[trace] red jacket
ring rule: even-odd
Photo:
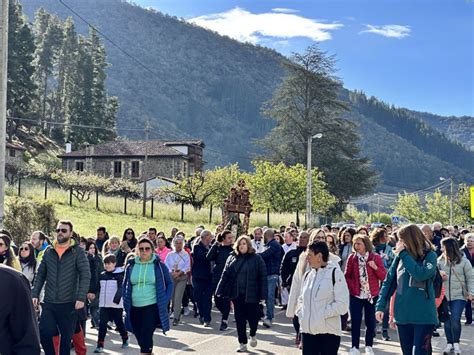
[[[367,262],[367,269],[370,292],[372,297],[375,297],[379,295],[381,281],[385,280],[386,272],[382,259],[379,255],[372,252],[373,253],[369,253]],[[345,276],[349,291],[350,295],[355,296],[359,296],[361,287],[360,282],[360,278],[358,258],[357,259],[356,253],[352,253],[348,258],[345,272]],[[375,261],[377,267],[377,271],[368,265],[368,261]]]

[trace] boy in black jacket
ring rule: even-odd
[[[111,319],[116,325],[122,338],[122,349],[128,348],[128,333],[125,328],[122,315],[123,313],[122,288],[124,273],[124,269],[116,267],[116,258],[114,254],[109,254],[104,259],[104,265],[105,271],[102,272],[99,277],[99,285],[98,285],[100,293],[99,300],[99,311],[100,315],[98,339],[97,347],[93,353],[104,353],[104,343],[107,330],[107,324]]]

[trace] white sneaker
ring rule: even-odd
[[[183,312],[184,316],[188,316],[190,313],[189,307],[184,307],[184,311]]]
[[[445,349],[443,350],[443,354],[445,354],[449,355],[453,349],[453,345],[448,343]]]
[[[354,347],[352,348],[351,349],[349,353],[351,355],[360,355],[360,353],[359,349],[358,349]]]
[[[252,347],[256,347],[257,345],[257,341],[256,336],[252,336],[254,337],[250,337],[250,346]]]
[[[241,353],[243,352],[247,352],[247,345],[245,344],[240,344],[239,349],[238,347],[237,352]]]
[[[368,346],[366,346],[365,349],[365,354],[374,355],[374,351],[373,351],[372,347]]]
[[[454,348],[454,353],[457,355],[458,355],[462,353],[460,348],[460,344],[459,343],[455,343],[453,344]]]

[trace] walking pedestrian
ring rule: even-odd
[[[394,321],[398,330],[401,348],[403,355],[427,355],[431,353],[431,336],[434,327],[438,322],[433,283],[436,272],[437,262],[437,256],[431,243],[417,225],[412,224],[400,228],[398,232],[399,240],[394,251],[396,256],[383,283],[376,307],[376,319],[382,322],[387,303],[396,290],[396,295],[394,303]]]
[[[0,233],[0,263],[11,267],[15,269],[21,273],[21,267],[19,262],[13,250],[11,236],[5,233]]]
[[[134,334],[139,345],[141,354],[151,354],[153,351],[153,333],[159,323],[164,334],[170,329],[168,311],[167,307],[171,297],[173,289],[172,281],[170,277],[168,268],[159,259],[154,252],[154,244],[146,236],[139,240],[137,245],[138,251],[138,256],[129,260],[126,267],[123,288],[123,301],[125,313],[125,321],[126,329]]]
[[[337,355],[341,337],[341,315],[347,313],[349,304],[349,291],[343,274],[338,265],[329,260],[329,248],[325,242],[316,241],[308,247],[308,261],[311,269],[303,275],[303,284],[297,307],[297,315],[301,324],[302,340],[302,351],[304,355]]]
[[[136,238],[134,230],[131,228],[126,228],[123,234],[122,242],[127,242],[127,243],[129,247],[132,251],[134,250],[137,244],[137,238]]]
[[[209,261],[213,263],[212,276],[213,294],[215,295],[216,290],[226,263],[228,257],[233,251],[234,236],[231,231],[227,230],[217,235],[217,239],[210,249],[206,257]],[[228,327],[228,319],[231,307],[229,298],[215,297],[216,306],[222,315],[221,320],[220,331],[225,331]]]
[[[193,245],[192,253],[193,257],[192,272],[192,278],[194,294],[194,298],[198,308],[201,323],[206,327],[211,327],[212,292],[212,277],[210,261],[206,257],[206,256],[210,248],[210,244],[212,240],[212,233],[208,230],[202,230],[199,242]]]
[[[30,286],[32,286],[34,278],[36,274],[37,262],[35,257],[33,245],[29,242],[23,242],[20,248],[19,252],[20,256],[19,258],[21,269],[22,274],[27,278],[30,283]]]
[[[184,237],[178,235],[173,238],[172,243],[173,250],[167,254],[165,263],[170,272],[170,275],[173,282],[172,307],[174,314],[173,325],[177,326],[180,321],[183,297],[186,288],[188,277],[188,273],[191,267],[189,254],[184,249]]]
[[[113,236],[105,242],[104,245],[102,252],[102,259],[106,257],[105,256],[109,254],[113,254],[116,258],[116,266],[119,267],[124,267],[127,254],[123,249],[120,243],[120,239],[116,236]]]
[[[30,239],[30,241],[33,246],[35,249],[35,256],[39,265],[40,261],[41,262],[45,249],[49,247],[51,244],[51,242],[47,236],[41,231],[35,231],[31,234]]]
[[[470,262],[472,267],[474,268],[474,233],[466,233],[464,236],[464,245],[461,249],[465,256]],[[472,302],[471,300],[467,300],[465,310],[465,317],[466,321],[465,324],[467,325],[471,325],[472,323]],[[466,230],[464,230],[460,233],[462,233]]]
[[[267,281],[266,266],[261,256],[255,252],[249,237],[245,236],[240,236],[234,244],[234,251],[228,258],[221,278],[217,287],[216,296],[219,298],[227,298],[233,301],[239,344],[238,352],[246,352],[248,340],[247,335],[247,321],[250,329],[250,346],[257,347],[256,331],[257,332],[259,316],[259,303],[267,297]]]
[[[87,295],[87,307],[91,316],[91,322],[92,328],[98,328],[99,326],[99,282],[99,276],[103,270],[103,262],[101,256],[95,243],[93,240],[89,240],[86,244],[87,259],[88,259],[91,277],[90,281],[89,288]],[[108,240],[106,243],[110,242]]]
[[[456,355],[461,354],[460,344],[461,330],[461,316],[466,304],[466,300],[472,301],[474,290],[474,273],[471,264],[467,258],[465,258],[459,248],[459,245],[456,239],[452,237],[448,237],[441,240],[441,247],[442,253],[438,260],[438,267],[442,276],[449,308],[450,312],[450,316],[448,320],[444,322],[444,326],[447,343],[444,353],[449,355],[453,350]]]
[[[89,286],[91,275],[88,261],[84,252],[72,237],[73,229],[72,222],[65,220],[59,220],[56,231],[57,235],[56,240],[51,247],[46,249],[36,275],[32,292],[33,302],[36,308],[40,304],[38,299],[43,288],[45,286],[44,302],[42,306],[42,311],[39,323],[39,328],[42,347],[46,355],[55,355],[53,339],[59,329],[61,337],[59,355],[65,355],[70,353],[70,344],[79,312],[84,312],[86,297]]]
[[[386,277],[386,272],[381,257],[377,254],[373,252],[373,245],[367,235],[356,234],[353,238],[353,252],[348,258],[345,272],[345,276],[349,290],[350,296],[350,314],[352,322],[351,334],[352,338],[352,344],[350,354],[355,355],[359,355],[360,337],[362,318],[362,314],[364,313],[365,324],[366,328],[365,337],[365,353],[374,355],[373,340],[375,333],[375,306],[380,289],[380,282]]]
[[[270,328],[274,317],[275,295],[279,280],[281,263],[283,258],[284,252],[282,247],[275,238],[274,230],[268,229],[263,233],[265,244],[265,250],[259,254],[265,262],[267,270],[267,286],[268,294],[266,300],[266,316],[262,322],[265,327]]]
[[[114,254],[109,254],[104,259],[104,266],[105,270],[99,276],[99,309],[100,317],[98,337],[97,346],[94,353],[103,353],[104,349],[105,337],[107,333],[107,325],[109,321],[113,321],[118,329],[122,339],[122,349],[128,348],[128,333],[123,322],[122,316],[123,312],[122,287],[124,276],[124,269],[116,266],[116,258]]]

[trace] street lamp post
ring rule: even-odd
[[[450,183],[450,224],[452,227],[453,223],[453,191],[454,187],[453,176],[449,177]],[[439,177],[440,181],[444,181],[449,180],[443,177]]]
[[[312,155],[312,139],[319,139],[323,137],[322,133],[319,133],[312,136],[309,136],[307,142],[307,174],[306,209],[306,223],[308,228],[312,228],[312,171],[311,173],[312,167],[312,163],[311,159]]]

